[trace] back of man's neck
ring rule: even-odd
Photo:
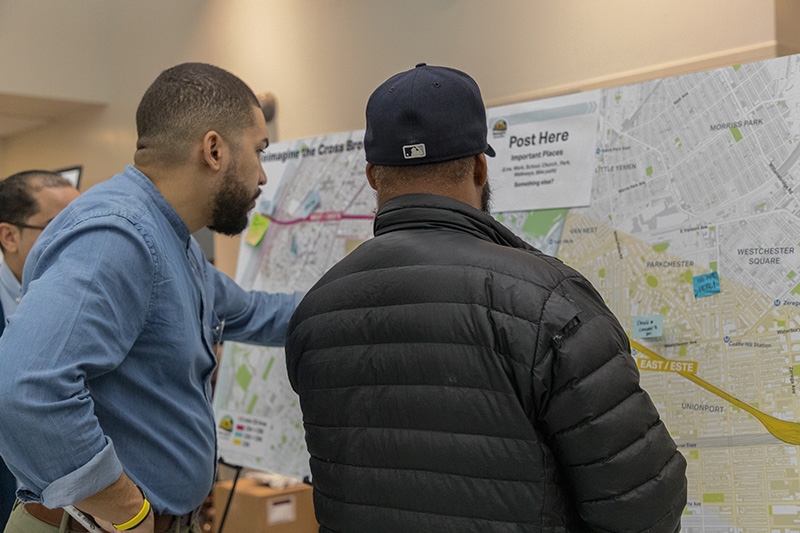
[[[204,207],[202,200],[195,194],[199,189],[196,184],[191,183],[195,180],[200,179],[188,166],[184,165],[166,169],[162,167],[135,166],[138,170],[148,178],[177,213],[189,230],[190,234],[204,227],[207,223],[204,217]]]
[[[429,194],[451,198],[476,208],[480,210],[480,205],[475,205],[471,191],[463,187],[459,187],[457,184],[452,187],[434,186],[423,184],[410,184],[405,186],[401,185],[392,187],[391,191],[378,191],[378,207],[382,206],[385,202],[395,197],[407,194]]]

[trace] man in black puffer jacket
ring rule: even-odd
[[[485,154],[494,155],[487,143],[485,112],[477,84],[462,71],[423,65],[390,78],[373,93],[367,107],[367,178],[379,196],[374,236],[329,271],[306,296],[293,317],[287,339],[287,364],[291,382],[300,397],[313,478],[316,515],[323,532],[678,532],[686,497],[685,463],[647,394],[639,386],[638,372],[622,328],[591,284],[573,269],[527,245],[486,213],[489,198]]]

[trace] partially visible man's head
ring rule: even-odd
[[[8,265],[18,278],[21,278],[22,267],[33,244],[45,226],[75,198],[80,194],[69,182],[56,173],[40,170],[32,170],[15,174],[0,182],[0,248]]]
[[[220,68],[202,63],[185,63],[163,71],[145,93],[138,107],[136,117],[138,137],[135,164],[181,165],[188,160],[192,148],[209,131],[216,131],[231,145],[236,146],[241,131],[254,125],[253,107],[260,109],[258,100],[251,89],[236,76]]]
[[[379,189],[389,190],[401,181],[408,182],[423,180],[429,183],[436,181],[445,186],[472,176],[475,165],[474,156],[484,153],[493,157],[494,151],[487,141],[487,126],[485,109],[478,85],[468,74],[454,69],[420,64],[414,68],[391,77],[375,90],[370,97],[366,109],[365,151],[367,161],[375,166],[374,173],[376,184]],[[484,210],[488,209],[489,191],[487,182],[483,195]]]

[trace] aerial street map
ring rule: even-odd
[[[299,141],[272,144],[262,160],[271,190],[265,191],[242,241],[237,267],[236,281],[245,288],[275,292],[307,291],[331,267],[359,244],[372,236],[372,224],[376,207],[375,195],[366,180],[362,130]],[[225,343],[214,402],[219,424],[227,427],[218,429],[220,456],[228,462],[301,478],[310,474],[298,398],[289,385],[283,349],[258,347],[235,343]]]
[[[798,469],[800,417],[800,199],[795,191],[800,185],[800,56],[782,58],[599,91],[593,168],[589,206],[495,213],[496,218],[530,243],[582,272],[599,290],[628,333],[644,387],[649,392],[688,463],[689,500],[683,519],[684,532],[800,532],[800,473]],[[307,290],[325,270],[370,235],[375,198],[364,177],[363,131],[271,146],[265,166],[269,179],[281,179],[280,188],[259,210],[265,223],[253,224],[241,249],[237,281],[247,288],[274,290]],[[226,460],[300,477],[309,474],[298,401],[286,381],[283,352],[226,343],[215,403],[219,421],[220,453]],[[557,113],[535,125],[551,131],[567,131]],[[503,116],[488,109],[490,132]]]

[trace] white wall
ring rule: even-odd
[[[7,138],[0,150],[0,177],[28,168],[56,168],[84,164],[81,190],[106,179],[131,162],[136,140],[135,111],[139,99],[149,84],[164,68],[189,59],[200,60],[188,50],[205,2],[201,0],[146,0],[134,2],[98,0],[0,0],[0,93],[103,103],[105,107],[66,116],[46,126]]]
[[[107,50],[95,43],[106,42],[111,38],[110,29],[104,22],[113,10],[113,3],[96,0],[79,1],[0,0],[0,91],[12,94],[46,97],[56,96],[70,100],[102,100],[108,95],[111,79],[107,76],[108,59]]]
[[[211,62],[238,74],[257,92],[270,91],[278,97],[278,111],[272,137],[283,140],[364,128],[364,106],[371,91],[389,76],[423,61],[463,69],[477,79],[489,106],[593,86],[717,66],[776,55],[776,2],[781,0],[359,0],[0,0],[0,92],[103,102],[104,108],[72,115],[0,142],[0,177],[31,167],[53,168],[84,164],[82,190],[119,172],[132,158],[136,141],[134,113],[140,97],[160,71],[185,60]]]
[[[293,2],[260,2],[252,0],[227,3],[210,1],[199,32],[208,35],[202,55],[225,63],[259,89],[269,89],[277,94],[281,105],[278,126],[282,138],[293,138],[363,127],[363,106],[372,89],[389,76],[421,61],[457,67],[472,74],[478,81],[488,102],[503,100],[545,88],[753,46],[773,45],[775,37],[774,6],[772,0],[680,0],[669,2],[646,0],[589,1],[585,0],[340,0]]]
[[[70,116],[50,125],[8,139],[0,163],[0,175],[31,167],[56,167],[85,164],[84,188],[112,175],[131,160],[135,141],[134,110],[142,93],[160,70],[187,59],[211,62],[233,71],[258,91],[272,91],[278,98],[277,134],[283,140],[363,127],[363,108],[370,91],[390,75],[422,61],[462,68],[478,79],[488,103],[520,99],[539,90],[719,54],[733,50],[769,47],[775,45],[775,6],[773,0],[604,0],[302,0],[138,0],[134,2],[99,0],[0,0],[0,92],[107,102],[107,108],[84,116]]]

